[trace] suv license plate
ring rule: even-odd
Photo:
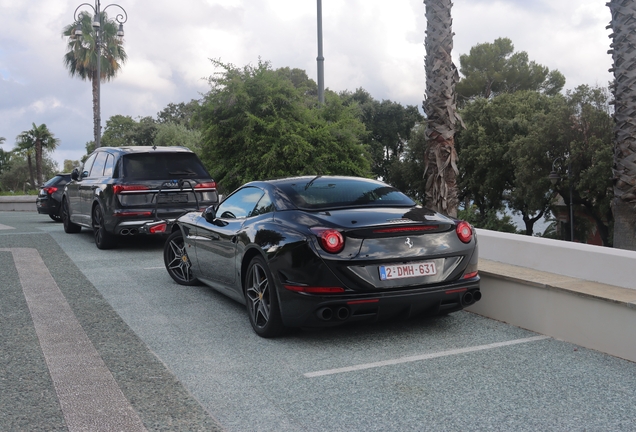
[[[389,280],[415,277],[436,275],[436,267],[434,262],[430,261],[431,262],[420,262],[405,264],[386,266],[379,266],[380,280]]]
[[[169,194],[167,195],[159,195],[158,198],[158,202],[161,203],[186,203],[188,202],[188,198],[187,194]]]

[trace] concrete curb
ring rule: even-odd
[[[13,196],[0,196],[0,211],[38,211],[35,204],[37,197],[36,195],[17,195]]]

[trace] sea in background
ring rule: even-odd
[[[553,217],[552,213],[549,213],[548,217],[552,219],[547,221],[543,218],[542,218],[536,222],[533,227],[533,236],[541,236],[553,221]],[[512,222],[517,228],[517,230],[525,230],[525,224],[521,215],[522,214],[513,214],[511,210],[506,207],[506,210],[501,214],[510,216]]]

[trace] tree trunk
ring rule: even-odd
[[[29,172],[31,184],[31,188],[35,189],[36,188],[33,170],[32,163],[32,159],[30,154],[27,154],[27,164]]]
[[[43,159],[43,154],[42,143],[38,138],[35,142],[35,163],[36,167],[37,187],[43,184],[43,171],[42,167]]]
[[[455,86],[459,79],[458,71],[451,58],[453,40],[451,10],[452,4],[451,0],[425,0],[427,26],[425,43],[426,53],[425,65],[426,81],[426,97],[423,106],[427,119],[426,137],[427,145],[424,157],[426,185],[426,207],[456,218],[458,203],[457,182],[458,170],[454,139],[456,122],[462,122],[456,111],[456,101]]]
[[[612,209],[614,216],[614,247],[623,249],[636,250],[636,49],[636,3],[632,0],[612,0],[606,4],[610,9],[612,17],[610,24],[613,32],[609,37],[613,39],[610,52],[613,57],[614,84],[613,89],[615,109],[614,118],[615,122],[614,133],[614,164],[613,168],[614,196],[612,204]]]
[[[101,122],[99,109],[98,102],[98,84],[99,74],[97,70],[94,70],[91,82],[92,86],[93,105],[94,127],[94,142],[97,143],[99,142],[98,138],[101,132]]]

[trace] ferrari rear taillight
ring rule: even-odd
[[[470,279],[474,278],[478,275],[478,271],[474,271],[474,272],[467,273],[463,275],[463,279]]]
[[[58,188],[53,186],[48,186],[50,187],[44,187],[43,190],[48,194],[52,194],[58,190]]]
[[[124,192],[134,192],[148,190],[150,189],[146,186],[142,185],[115,185],[114,184],[113,189],[114,194],[118,194]]]
[[[469,243],[473,237],[473,233],[472,228],[470,224],[464,221],[460,221],[457,225],[456,230],[457,235],[460,240],[464,243]]]
[[[319,242],[321,246],[326,252],[335,254],[341,252],[344,248],[344,238],[340,232],[334,229],[320,228],[311,228],[312,232],[317,235]]]

